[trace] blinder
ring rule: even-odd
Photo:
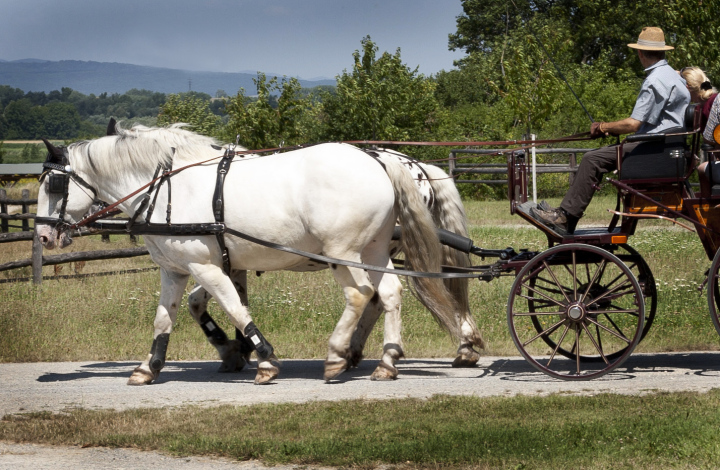
[[[46,160],[43,164],[44,171],[38,180],[42,185],[44,178],[47,192],[51,194],[58,194],[62,196],[62,201],[60,211],[57,217],[35,217],[35,224],[53,225],[59,231],[63,231],[71,228],[71,224],[65,221],[65,216],[69,195],[69,184],[71,179],[78,184],[86,188],[92,192],[94,202],[99,202],[97,198],[97,191],[88,183],[82,178],[74,172],[69,164],[68,155],[66,147],[56,147],[52,146],[46,141],[49,152]]]

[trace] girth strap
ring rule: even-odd
[[[216,185],[212,201],[213,208],[213,212],[216,224],[224,224],[224,187],[225,177],[229,171],[230,166],[236,154],[233,149],[228,148],[218,165],[217,174]],[[222,264],[224,272],[229,276],[231,272],[231,267],[228,250],[225,244],[224,235],[221,231],[215,233],[221,251],[222,259]]]

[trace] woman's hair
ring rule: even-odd
[[[685,67],[680,72],[681,76],[686,80],[688,89],[692,92],[695,92],[703,102],[710,98],[710,96],[717,92],[717,89],[713,87],[705,73],[698,67]]]

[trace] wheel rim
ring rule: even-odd
[[[709,271],[708,272],[708,282],[707,293],[709,312],[715,328],[718,334],[720,334],[720,318],[718,318],[718,312],[720,309],[720,288],[718,280],[720,275],[720,249],[715,255]]]
[[[645,325],[643,291],[632,271],[616,256],[600,248],[587,245],[569,244],[554,247],[536,256],[519,273],[513,285],[508,304],[508,324],[514,342],[521,353],[534,367],[551,376],[569,380],[587,380],[606,374],[624,362],[640,340]]]

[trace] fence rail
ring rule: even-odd
[[[472,179],[458,179],[461,174],[485,174],[489,175],[502,174],[507,175],[507,163],[485,163],[481,164],[463,163],[457,163],[462,158],[457,155],[506,155],[507,149],[457,149],[451,151],[446,165],[449,169],[448,173],[454,180],[456,184],[479,184],[498,185],[507,184],[507,178],[503,179],[482,180]],[[536,148],[534,152],[538,155],[552,154],[557,155],[568,154],[568,164],[555,164],[541,163],[535,165],[537,174],[556,173],[569,173],[570,183],[577,169],[577,156],[595,149],[567,148]],[[530,154],[530,150],[525,150],[526,155]]]

